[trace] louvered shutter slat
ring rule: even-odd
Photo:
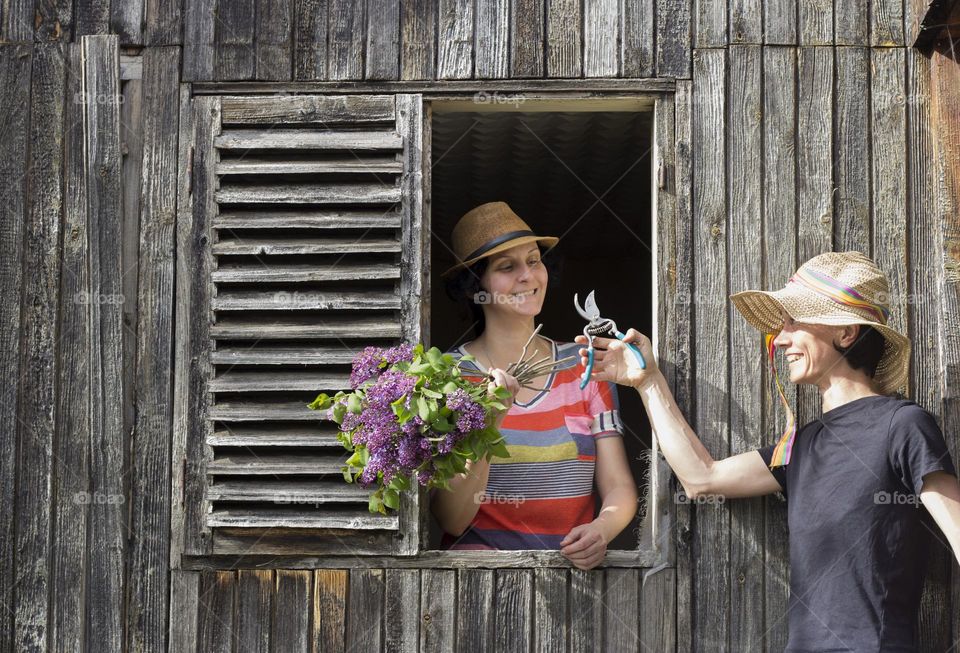
[[[204,192],[208,236],[192,242],[204,264],[192,287],[203,305],[189,304],[209,341],[203,386],[207,399],[202,417],[204,500],[199,527],[210,530],[210,552],[236,552],[247,540],[251,551],[306,554],[337,549],[408,553],[416,546],[417,496],[405,496],[401,512],[387,516],[371,515],[367,509],[368,489],[344,483],[341,469],[347,456],[325,411],[311,411],[306,405],[321,391],[330,393],[349,388],[351,358],[366,345],[388,346],[419,339],[419,302],[406,300],[412,293],[419,297],[422,257],[409,244],[420,242],[420,96],[289,96],[285,97],[226,97],[204,100],[194,120],[216,119],[207,144],[197,150],[205,156],[193,184]],[[286,537],[284,531],[309,532],[310,538]]]

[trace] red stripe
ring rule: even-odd
[[[595,495],[557,499],[532,499],[520,504],[482,504],[472,525],[481,529],[511,530],[526,533],[539,533],[555,535],[565,535],[572,526],[589,522],[593,519],[595,507]]]

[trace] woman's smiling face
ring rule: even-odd
[[[782,310],[783,328],[774,340],[774,345],[783,350],[788,363],[789,377],[793,383],[820,385],[838,365],[842,365],[844,356],[835,349],[834,342],[844,347],[850,346],[855,339],[857,332],[855,327],[841,327],[825,325],[806,324],[795,321]]]
[[[548,282],[548,274],[541,260],[541,254],[536,242],[519,245],[492,256],[488,265],[480,280],[480,285],[487,292],[482,301],[485,305],[485,311],[500,311],[522,315],[537,316],[541,311]]]

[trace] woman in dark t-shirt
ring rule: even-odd
[[[782,492],[787,499],[791,576],[788,651],[916,651],[917,620],[928,541],[938,526],[960,561],[960,485],[942,434],[934,418],[920,406],[894,396],[907,382],[910,346],[907,338],[888,325],[889,280],[874,262],[859,252],[825,253],[803,264],[780,291],[745,291],[730,297],[745,319],[764,334],[771,367],[787,414],[787,428],[775,445],[715,461],[687,423],[656,364],[641,371],[620,341],[596,339],[594,379],[634,386],[640,394],[663,453],[690,498],[717,495],[734,498]],[[797,429],[776,372],[775,349],[783,349],[792,383],[815,385],[821,394],[822,416]],[[638,343],[649,361],[654,358],[649,339],[630,329],[624,341]]]

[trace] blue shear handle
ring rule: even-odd
[[[584,373],[581,379],[579,387],[582,391],[585,388],[591,377],[594,365],[594,349],[591,345],[588,349],[588,362]]]
[[[640,350],[635,346],[631,343],[625,343],[628,348],[633,352],[638,361],[640,365],[641,369],[646,369],[646,364],[645,359]],[[614,330],[614,334],[619,340],[623,341],[625,337],[625,334],[617,330]],[[591,361],[592,364],[592,358]]]

